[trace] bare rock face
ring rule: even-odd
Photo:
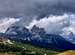
[[[21,35],[29,33],[29,30],[27,28],[18,26],[12,26],[8,28],[6,32],[6,34],[18,35],[21,34]]]
[[[46,33],[44,29],[45,28],[40,28],[35,25],[34,25],[31,30],[32,34],[35,34],[42,35]]]

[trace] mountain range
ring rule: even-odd
[[[35,25],[31,28],[33,29],[30,29],[30,30],[25,27],[21,26],[13,26],[9,27],[5,33],[0,33],[0,37],[4,37],[14,41],[25,43],[29,43],[33,45],[45,48],[55,50],[75,50],[75,44],[70,41],[69,41],[61,36],[60,35],[52,34],[47,34],[43,28],[40,28]]]

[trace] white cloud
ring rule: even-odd
[[[19,19],[11,18],[3,18],[5,19],[1,19],[0,22],[0,32],[3,32],[4,33],[7,29],[9,27],[16,22],[20,20]]]
[[[46,17],[42,19],[38,20],[34,19],[29,25],[29,26],[26,27],[29,28],[29,29],[33,27],[33,25],[35,25],[41,28],[45,28],[46,32],[49,33],[56,34],[62,31],[62,29],[68,26],[69,24],[69,19],[68,21],[69,15],[67,14],[65,14],[61,16],[56,16],[50,15],[48,18]]]
[[[29,26],[25,26],[30,29],[34,26],[32,25],[35,25],[41,28],[44,28],[47,33],[56,34],[61,33],[61,32],[65,34],[65,35],[69,32],[73,32],[75,35],[75,14],[65,14],[60,16],[56,16],[50,15],[49,17],[45,17],[39,20],[33,19],[31,23],[30,22]],[[0,32],[5,32],[7,29],[9,27],[13,24],[18,21],[21,22],[19,20],[21,19],[9,18],[11,19],[8,18],[4,18],[6,19],[1,19],[0,22]],[[16,25],[17,25],[17,24],[16,23]]]
[[[75,14],[72,14],[69,16],[70,24],[69,26],[62,29],[64,35],[69,35],[69,34],[71,31],[74,35],[75,33]]]

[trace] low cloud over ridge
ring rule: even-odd
[[[55,16],[51,15],[48,17],[46,17],[42,19],[38,20],[34,19],[29,25],[29,26],[26,27],[30,29],[35,25],[41,28],[44,28],[45,29],[47,33],[56,34],[60,34],[64,32],[71,31],[69,32],[74,32],[75,33],[74,31],[75,31],[74,29],[75,27],[74,23],[75,24],[74,20],[75,22],[74,16],[75,18],[75,15],[73,14],[66,14],[59,16]],[[69,30],[72,29],[73,29],[73,30]]]

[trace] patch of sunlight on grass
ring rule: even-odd
[[[56,55],[75,55],[75,50],[68,50],[70,51],[66,51],[62,53]]]

